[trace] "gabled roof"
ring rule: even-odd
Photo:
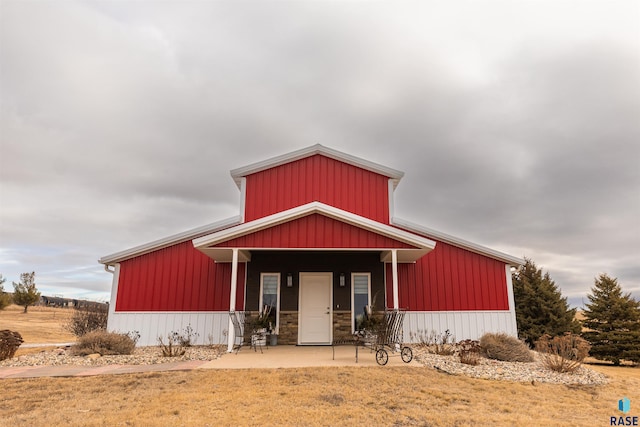
[[[97,261],[102,264],[109,265],[138,256],[173,245],[185,242],[241,223],[241,216],[234,217],[189,230],[141,245],[105,256]]]
[[[222,241],[260,230],[307,215],[318,213],[344,222],[427,250],[423,254],[433,249],[436,243],[429,239],[441,241],[506,263],[513,266],[524,265],[524,260],[429,228],[396,218],[391,218],[389,226],[318,202],[314,202],[247,223],[243,223],[243,218],[238,216],[200,227],[102,257],[98,262],[109,265],[173,245],[191,240],[200,251],[208,250],[210,255],[214,249],[205,247],[215,245],[214,241]],[[243,178],[251,174],[316,155],[320,155],[333,159],[388,177],[395,187],[403,176],[403,172],[317,144],[315,145],[232,170],[231,175],[240,189]],[[410,259],[415,258],[416,252],[411,252],[411,256],[405,257],[408,253],[403,252],[403,258]],[[248,252],[243,255],[250,256]]]
[[[231,260],[232,249],[228,247],[214,247],[218,244],[245,235],[263,230],[313,214],[320,214],[354,226],[414,246],[410,248],[397,249],[399,262],[412,262],[418,259],[435,248],[436,243],[430,239],[384,224],[369,219],[319,202],[312,202],[307,204],[300,206],[227,229],[216,232],[193,240],[194,247],[217,261],[226,262]],[[390,260],[391,251],[386,248],[370,248],[383,250],[381,261]],[[240,255],[243,260],[251,259],[249,253],[244,250]],[[271,249],[283,249],[281,248],[267,248]]]
[[[395,187],[404,175],[403,172],[351,155],[326,147],[320,144],[317,144],[312,146],[288,153],[242,167],[231,170],[231,175],[239,189],[241,186],[241,179],[249,175],[318,154],[367,170],[374,172],[392,179]]]
[[[391,218],[391,224],[400,228],[434,239],[489,257],[506,263],[512,266],[517,267],[525,264],[524,259],[512,256],[456,237],[436,230],[432,229],[404,220],[397,218]]]

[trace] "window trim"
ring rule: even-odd
[[[281,273],[277,272],[261,272],[260,275],[259,305],[258,310],[262,310],[263,304],[264,276],[277,276],[276,301],[276,317],[275,334],[279,333],[280,304],[280,297]]]
[[[371,272],[352,272],[351,275],[351,325],[352,333],[355,333],[355,276],[367,276],[368,296],[368,305],[371,305],[371,297],[372,299],[371,290]]]

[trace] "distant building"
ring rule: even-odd
[[[71,307],[75,308],[88,307],[93,307],[108,306],[108,303],[93,301],[77,299],[73,299],[61,297],[53,296],[46,296],[42,295],[38,304],[38,305],[56,307]]]

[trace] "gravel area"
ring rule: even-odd
[[[44,350],[39,352],[20,356],[0,362],[0,367],[34,366],[57,365],[98,366],[115,364],[120,365],[149,365],[191,360],[200,360],[205,361],[214,360],[220,357],[226,347],[214,346],[197,346],[187,347],[185,355],[177,357],[163,357],[160,348],[156,346],[137,347],[132,355],[121,355],[101,356],[97,355],[81,356],[74,356],[70,355],[69,347],[64,347]]]
[[[603,374],[592,370],[587,366],[583,366],[573,373],[558,373],[545,368],[537,357],[533,363],[507,362],[481,358],[479,364],[475,366],[460,363],[458,356],[441,356],[413,347],[415,360],[430,368],[453,375],[462,375],[478,378],[518,382],[541,383],[551,383],[573,385],[596,385],[608,383],[608,378]],[[162,357],[160,348],[156,346],[136,348],[133,355],[125,355],[103,356],[97,355],[83,356],[71,356],[68,346],[45,350],[35,353],[20,356],[0,362],[0,367],[59,365],[99,366],[116,364],[121,365],[149,365],[191,360],[200,360],[205,361],[218,359],[224,352],[227,347],[221,346],[195,346],[187,348],[185,355],[178,357]]]
[[[550,383],[572,385],[599,385],[609,383],[608,378],[603,374],[592,370],[587,366],[583,365],[572,373],[559,373],[545,368],[536,355],[536,360],[530,363],[514,362],[504,362],[480,357],[480,363],[475,366],[460,363],[458,356],[442,356],[414,349],[415,359],[426,366],[453,375],[462,375],[477,378],[518,382],[541,383]]]

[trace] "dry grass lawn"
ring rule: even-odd
[[[596,387],[510,383],[447,375],[425,368],[402,367],[281,369],[277,370],[203,370],[74,378],[7,379],[1,381],[0,426],[22,426],[68,425],[75,426],[148,426],[181,425],[209,426],[228,425],[407,425],[440,426],[528,425],[537,426],[563,425],[582,426],[609,425],[609,417],[618,415],[617,400],[625,395],[632,400],[632,416],[639,413],[634,407],[640,400],[640,370],[635,368],[601,366],[596,368],[613,378],[610,385]]]
[[[11,305],[0,312],[0,329],[8,329],[19,332],[22,336],[25,344],[42,343],[51,343],[74,342],[77,338],[69,332],[64,330],[63,326],[73,314],[73,309],[69,309],[33,306],[29,308],[27,313],[23,313],[23,308],[16,305]]]
[[[367,424],[375,425],[468,426],[502,425],[507,426],[529,425],[534,426],[566,425],[579,426],[609,425],[609,416],[622,415],[617,410],[617,400],[624,396],[629,397],[632,403],[631,416],[640,414],[640,368],[593,366],[611,377],[611,383],[605,386],[572,386],[502,382],[447,375],[427,368],[403,367],[382,367],[310,368],[267,370],[208,370],[64,378],[0,379],[0,426],[145,426],[294,425],[298,426]],[[61,330],[61,325],[72,310],[39,308],[31,307],[26,316],[15,306],[4,312],[0,311],[0,327],[17,330],[30,342],[73,341],[73,336]]]

